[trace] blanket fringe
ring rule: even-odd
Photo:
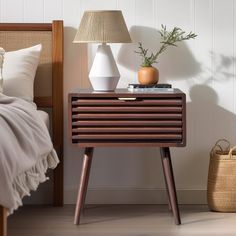
[[[57,165],[59,162],[59,160],[56,153],[54,149],[53,149],[50,154],[47,155],[41,158],[40,159],[32,168],[17,176],[13,181],[13,190],[14,194],[15,204],[14,208],[9,211],[10,214],[19,207],[23,205],[22,200],[23,196],[30,196],[30,191],[35,191],[38,187],[39,184],[44,182],[50,178],[46,177],[46,173],[48,168],[54,169]]]

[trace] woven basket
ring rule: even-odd
[[[232,151],[236,150],[236,146],[230,148],[230,143],[226,140],[222,139],[218,141],[212,149],[210,154],[210,158],[208,178],[207,195],[208,205],[210,209],[214,211],[225,212],[236,212],[236,153]],[[223,149],[221,145],[224,141],[227,145],[227,147]]]

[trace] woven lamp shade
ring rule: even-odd
[[[85,11],[81,21],[80,25],[73,42],[76,43],[130,43],[131,39],[126,25],[121,11],[115,10],[107,10],[105,11]]]

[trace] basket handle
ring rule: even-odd
[[[228,144],[228,147],[227,145],[226,150],[229,150],[230,148],[230,142],[228,140],[224,139],[219,139],[215,144],[211,150],[210,154],[211,152],[211,154],[215,151],[217,147],[220,148],[220,151],[223,151],[223,149],[220,144],[220,142],[224,142]]]
[[[232,157],[232,153],[235,149],[236,151],[236,146],[235,146],[230,149],[229,154],[230,160]]]

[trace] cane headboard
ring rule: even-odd
[[[63,21],[54,21],[51,23],[0,23],[0,47],[3,47],[6,51],[10,51],[28,47],[41,43],[42,45],[42,49],[41,56],[35,79],[34,93],[35,97],[34,100],[38,107],[47,108],[52,110],[52,136],[54,147],[58,154],[60,161],[60,163],[54,172],[54,205],[63,205]]]

